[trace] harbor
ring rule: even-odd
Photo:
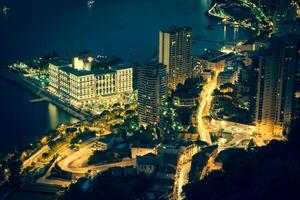
[[[37,85],[22,75],[17,72],[13,72],[11,69],[2,67],[0,71],[0,76],[7,79],[15,82],[19,84],[27,89],[40,98],[30,99],[29,102],[31,103],[35,103],[43,101],[47,101],[47,102],[55,104],[57,106],[74,117],[78,119],[82,120],[89,116],[89,113],[87,113],[83,111],[77,110],[76,108],[72,107],[68,104],[61,101],[57,98],[52,95],[45,89]]]

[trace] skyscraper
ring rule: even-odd
[[[191,27],[176,27],[174,26],[166,30],[160,31],[159,36],[159,62],[167,66],[167,72],[168,88],[172,89],[176,89],[178,82],[183,84],[186,79],[191,76],[192,72],[192,31]]]
[[[272,17],[273,21],[273,32],[276,32],[281,31],[279,32],[285,31],[286,27],[285,26],[286,23],[292,21],[296,21],[297,13],[297,5],[294,1],[290,0],[277,0],[274,7],[273,12],[274,12]]]
[[[142,125],[157,124],[159,120],[159,116],[161,109],[162,103],[166,100],[167,96],[167,77],[166,66],[162,64],[154,63],[148,63],[138,69],[138,104],[139,123]]]
[[[299,37],[290,35],[288,36],[275,36],[272,38],[271,53],[268,55],[263,55],[260,60],[259,65],[256,108],[256,124],[257,132],[262,133],[266,138],[276,136],[281,136],[284,130],[287,134],[289,131],[292,118],[292,113],[294,93],[295,79],[297,67],[298,51],[297,45]]]

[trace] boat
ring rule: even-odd
[[[89,0],[87,1],[88,7],[92,7],[95,2],[94,0]]]
[[[6,7],[5,5],[2,10],[3,13],[6,14],[7,14],[10,9],[11,8]]]

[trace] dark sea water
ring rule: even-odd
[[[123,57],[127,61],[136,61],[143,62],[152,56],[158,49],[158,30],[174,25],[182,26],[187,25],[192,27],[194,36],[202,39],[223,41],[236,39],[247,35],[244,31],[234,30],[232,28],[219,25],[207,18],[205,14],[210,5],[210,0],[96,0],[93,8],[88,8],[86,0],[0,0],[0,8],[2,9],[4,5],[11,8],[7,15],[0,13],[0,64],[5,64],[19,60],[27,60],[43,56],[51,52],[55,51],[62,55],[72,55],[84,50],[89,50],[93,53],[104,55],[115,55]],[[53,105],[45,103],[37,104],[29,104],[27,99],[31,96],[26,90],[10,82],[0,79],[0,104],[1,108],[0,127],[1,138],[0,143],[0,153],[19,145],[27,143],[47,130],[51,129],[61,122],[72,122],[73,118]],[[220,44],[202,41],[193,43],[194,54],[199,54],[206,48],[221,48]],[[208,29],[207,25],[211,25],[212,29]]]
[[[46,102],[34,103],[30,103],[29,100],[37,97],[19,85],[15,83],[2,78],[0,78],[0,90],[1,94],[0,101],[1,110],[0,121],[0,153],[4,153],[10,150],[12,150],[18,147],[22,147],[39,138],[49,130],[56,128],[56,126],[62,122],[69,123],[75,123],[77,120],[58,108],[54,105]]]

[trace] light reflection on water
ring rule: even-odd
[[[221,41],[225,39],[231,41],[245,35],[244,31],[239,31],[227,26],[217,25],[216,21],[210,20],[204,15],[210,5],[211,0],[96,0],[93,7],[88,9],[85,0],[45,0],[41,1],[31,0],[22,1],[18,0],[0,0],[0,4],[4,2],[11,9],[6,17],[0,15],[0,64],[21,59],[26,60],[39,57],[55,51],[62,55],[72,55],[84,50],[90,50],[94,53],[122,56],[126,61],[132,60],[143,62],[153,55],[158,50],[158,30],[174,25],[182,26],[188,25],[193,27],[193,36],[197,36],[201,39],[193,44],[193,54],[200,54],[206,48],[218,49],[222,47],[219,43],[210,42],[209,40]],[[0,104],[2,108],[0,118],[0,136],[5,138],[5,144],[0,145],[0,152],[18,145],[30,142],[35,138],[45,134],[47,130],[55,128],[61,122],[77,122],[74,118],[52,104],[45,103],[35,104],[29,104],[25,90],[0,79],[0,93],[5,94],[0,97]],[[205,27],[212,25],[211,29]]]
[[[72,117],[67,119],[66,121],[66,116],[62,116],[59,112],[58,107],[50,103],[48,103],[48,107],[49,119],[49,127],[50,129],[54,129],[62,122],[67,121],[69,123],[75,123],[79,120],[77,119]]]
[[[0,77],[0,94],[2,94],[0,100],[1,111],[0,112],[0,138],[4,138],[0,142],[0,154],[4,154],[7,152],[19,147],[25,146],[30,143],[41,137],[61,123],[75,123],[77,120],[65,112],[54,105],[47,102],[31,103],[28,101],[37,97],[21,86],[13,82],[7,80]]]
[[[1,29],[0,34],[0,51],[3,50],[0,55],[0,59],[3,63],[20,59],[30,59],[45,55],[51,52],[55,51],[62,55],[72,55],[84,50],[89,50],[93,53],[97,53],[107,55],[115,55],[123,57],[127,61],[132,60],[142,62],[149,59],[158,48],[158,31],[173,25],[182,26],[187,25],[193,27],[193,36],[202,36],[209,40],[214,40],[221,41],[225,38],[233,41],[234,31],[230,26],[226,27],[221,25],[217,25],[217,21],[210,20],[205,14],[210,6],[211,0],[116,0],[96,0],[94,5],[89,8],[86,1],[78,0],[45,0],[41,1],[31,0],[22,1],[18,0],[9,0],[6,5],[12,9],[6,19],[0,16],[0,25]],[[194,52],[198,54],[206,48],[221,48],[217,43],[201,41],[193,45]],[[235,35],[235,39],[243,35],[243,31],[238,31],[239,36]],[[227,30],[225,37],[224,35],[224,28]],[[208,24],[213,28],[207,29]],[[129,50],[134,50],[134,54]]]
[[[49,121],[49,125],[51,129],[57,128],[54,126],[57,126],[58,122],[58,116],[57,107],[54,105],[49,103],[48,105]]]

